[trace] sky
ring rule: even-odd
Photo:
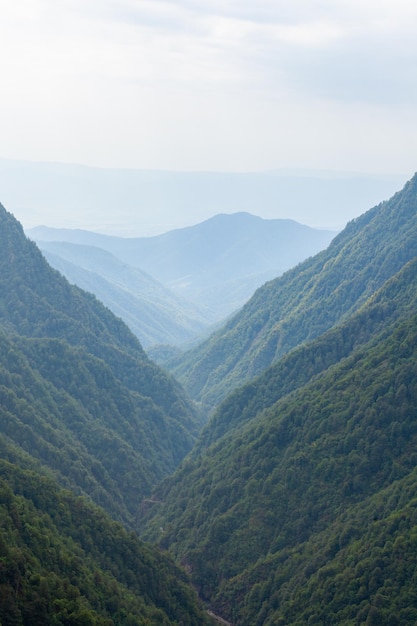
[[[2,90],[0,113],[1,158],[79,164],[99,167],[234,172],[275,170],[283,168],[346,171],[412,175],[417,169],[417,4],[412,0],[279,0],[172,0],[0,0],[0,75]]]

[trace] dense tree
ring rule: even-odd
[[[203,432],[197,446],[173,475],[156,491],[154,499],[160,503],[144,515],[147,525],[145,536],[170,549],[178,561],[187,566],[200,593],[223,616],[237,626],[323,624],[407,624],[414,621],[417,609],[415,582],[417,575],[415,493],[417,486],[417,316],[417,258],[409,262],[345,322],[283,357],[263,374],[225,400]]]
[[[18,469],[16,465],[0,460],[0,622],[5,625],[30,626],[37,624],[101,626],[124,625],[128,626],[157,624],[198,626],[210,622],[201,609],[184,573],[166,556],[139,541],[133,533],[129,533],[86,500],[59,489],[53,481],[32,471]]]
[[[122,322],[92,296],[72,286],[47,264],[37,247],[25,237],[19,223],[0,205],[0,398],[1,434],[31,456],[45,470],[51,470],[62,484],[90,497],[124,523],[133,526],[141,500],[161,478],[170,473],[191,448],[199,428],[199,419],[193,406],[177,383],[147,357],[138,341]]]

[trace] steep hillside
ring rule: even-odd
[[[96,295],[113,313],[121,318],[135,334],[145,348],[157,344],[179,345],[187,343],[209,326],[211,320],[195,306],[175,295],[160,283],[147,274],[120,261],[107,251],[95,247],[78,245],[62,242],[40,242],[39,246],[51,266],[58,270],[72,283]]]
[[[199,606],[195,595],[182,572],[165,556],[140,541],[83,498],[77,498],[69,492],[60,490],[52,480],[0,459],[0,621],[5,626],[28,626],[52,624],[58,626],[144,626],[155,623],[165,626],[183,624],[198,626],[211,623]],[[0,434],[0,445],[5,439]]]
[[[413,258],[400,272],[390,279],[355,313],[346,320],[316,339],[306,343],[283,356],[254,380],[235,390],[219,406],[209,423],[203,430],[193,451],[200,450],[235,429],[240,429],[243,424],[256,416],[260,408],[265,409],[296,389],[302,386],[348,356],[355,350],[371,341],[376,341],[392,332],[399,319],[413,314],[417,309],[417,290],[416,286],[417,268],[417,258]]]
[[[343,324],[283,357],[260,377],[227,399],[207,426],[195,451],[184,461],[179,470],[156,491],[152,508],[143,512],[149,519],[147,532],[189,569],[202,596],[227,620],[238,626],[300,626],[304,624],[371,624],[404,626],[417,620],[417,554],[416,550],[417,428],[417,259],[412,259]]]
[[[265,220],[246,213],[237,213],[230,215],[218,215],[195,226],[174,230],[154,237],[130,238],[111,237],[77,230],[55,230],[40,227],[30,230],[30,236],[40,243],[46,240],[64,241],[103,248],[125,262],[148,273],[182,297],[211,312],[213,322],[224,318],[243,304],[262,283],[279,275],[302,260],[326,247],[336,233],[329,231],[313,229],[290,220]]]
[[[209,407],[215,406],[234,388],[252,378],[293,348],[318,336],[353,313],[388,279],[417,254],[417,175],[405,187],[388,201],[374,208],[349,224],[331,243],[328,248],[260,288],[243,308],[225,325],[207,340],[168,365],[193,397]]]
[[[157,481],[172,471],[191,448],[199,429],[199,422],[192,406],[177,383],[149,360],[138,341],[122,322],[92,296],[71,285],[48,265],[36,245],[27,240],[18,222],[0,206],[0,396],[0,432],[19,449],[27,451],[39,466],[53,471],[60,483],[78,492],[86,494],[126,524],[133,526],[140,501]]]

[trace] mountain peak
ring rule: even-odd
[[[174,292],[176,296],[189,301],[207,313],[213,323],[225,318],[245,303],[260,285],[281,274],[307,257],[326,247],[336,234],[332,231],[315,229],[287,219],[265,219],[243,211],[235,213],[220,213],[203,222],[155,236],[124,238],[79,231],[31,230],[29,234],[34,236],[42,248],[42,241],[51,239],[95,246],[106,250],[130,266],[144,271]]]
[[[233,318],[206,341],[184,355],[174,371],[193,397],[212,406],[225,397],[235,384],[240,384],[259,374],[262,370],[301,342],[313,339],[339,322],[342,318],[358,308],[388,279],[417,254],[417,227],[415,217],[417,210],[417,175],[389,200],[371,209],[349,224],[330,244],[328,248],[259,288],[248,302]],[[226,353],[237,358],[225,358]]]

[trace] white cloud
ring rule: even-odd
[[[376,137],[376,120],[390,137],[390,146],[380,144],[373,157],[380,168],[395,170],[393,154],[406,134],[406,123],[412,122],[409,113],[417,103],[417,45],[416,40],[417,5],[406,0],[336,0],[280,2],[269,0],[212,1],[184,0],[166,2],[138,0],[0,0],[0,77],[4,94],[0,106],[0,127],[3,156],[143,167],[232,169],[315,165],[353,168],[361,160],[353,156],[367,137]],[[366,164],[372,167],[372,151],[367,149]],[[407,164],[415,155],[405,155],[401,156]]]

